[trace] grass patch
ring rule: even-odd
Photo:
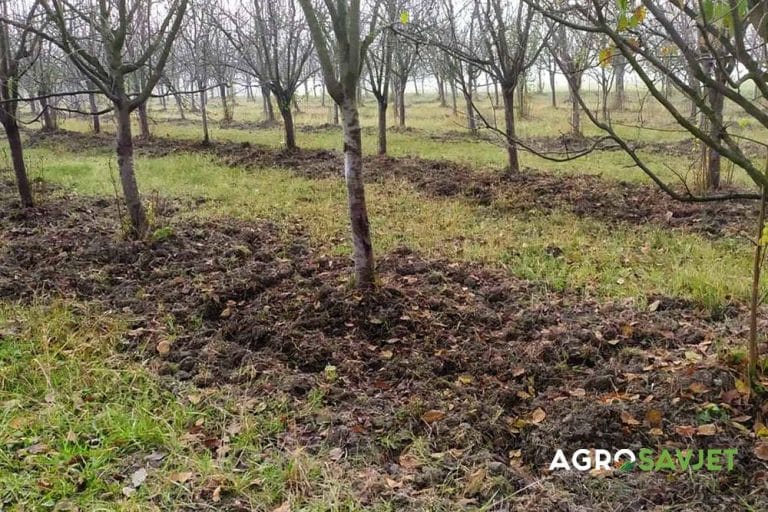
[[[237,396],[226,388],[205,391],[159,379],[150,369],[115,352],[125,331],[125,321],[105,315],[97,316],[87,308],[72,303],[56,302],[49,306],[0,305],[0,461],[0,507],[4,510],[196,510],[213,505],[239,507],[244,510],[271,510],[287,501],[303,510],[358,510],[341,470],[329,471],[323,454],[310,455],[277,440],[292,422],[313,412],[307,406],[295,404],[279,393],[259,398]],[[132,479],[142,469],[147,477],[136,487]]]
[[[745,300],[749,290],[749,244],[731,239],[711,240],[654,226],[609,225],[597,220],[578,217],[566,211],[505,214],[492,207],[478,207],[459,199],[426,198],[404,182],[368,185],[369,204],[375,248],[382,252],[404,244],[433,256],[502,265],[515,275],[544,282],[558,289],[575,288],[588,293],[617,298],[642,297],[658,293],[691,298],[713,309],[733,299]],[[154,193],[183,197],[205,197],[210,200],[196,209],[195,214],[272,219],[288,224],[298,223],[308,229],[314,243],[340,254],[348,251],[345,191],[341,180],[309,180],[280,169],[249,171],[220,165],[203,154],[181,154],[158,158],[138,158],[137,165],[138,179],[145,194]],[[107,157],[58,155],[51,167],[42,168],[41,175],[84,194],[107,195],[114,194]],[[35,150],[39,157],[45,150]],[[715,266],[722,271],[710,272]]]

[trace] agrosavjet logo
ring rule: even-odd
[[[674,472],[703,471],[716,472],[733,470],[735,458],[739,451],[734,448],[682,449],[659,449],[641,448],[637,453],[629,449],[621,449],[613,452],[603,449],[576,449],[568,458],[562,449],[558,449],[549,467],[549,471],[562,470],[573,470],[582,471],[603,470],[607,471],[617,469],[626,472],[632,471],[636,468],[642,471],[670,471]]]

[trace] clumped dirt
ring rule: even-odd
[[[85,302],[133,319],[124,341],[125,350],[151,357],[158,372],[205,386],[232,383],[253,397],[282,392],[304,401],[315,390],[323,391],[323,416],[295,427],[291,433],[309,452],[326,444],[363,457],[369,471],[397,483],[371,491],[403,502],[403,508],[412,508],[434,488],[453,481],[447,492],[465,506],[503,497],[513,510],[524,505],[531,510],[642,510],[676,503],[683,510],[710,510],[750,502],[764,509],[768,476],[765,465],[753,456],[755,415],[768,412],[751,406],[736,387],[738,369],[716,364],[716,345],[738,337],[744,311],[737,305],[714,314],[678,298],[652,297],[652,306],[641,311],[632,301],[604,302],[576,293],[551,291],[496,270],[447,261],[426,259],[404,247],[378,258],[380,284],[368,295],[350,288],[351,265],[347,258],[327,256],[313,249],[300,228],[230,220],[178,220],[170,215],[189,206],[171,202],[157,212],[166,227],[146,242],[124,241],[116,233],[114,207],[107,199],[46,198],[39,207],[27,211],[17,208],[10,182],[0,184],[0,297],[23,301],[60,296]],[[546,468],[557,449],[659,447],[738,447],[735,472],[712,474],[615,473],[599,476],[566,472],[549,474]],[[414,436],[426,439],[429,454],[420,457],[413,443]],[[163,343],[172,343],[166,354],[157,353]]]
[[[368,182],[382,182],[389,179],[404,180],[413,184],[420,192],[433,197],[459,197],[478,205],[506,212],[547,212],[557,209],[569,210],[578,215],[609,222],[658,225],[715,237],[751,234],[756,214],[755,201],[734,201],[710,203],[682,203],[674,200],[653,186],[604,179],[589,175],[561,175],[529,169],[517,174],[504,173],[493,170],[478,170],[452,162],[428,160],[417,158],[365,157],[365,177]],[[228,165],[257,169],[266,166],[287,168],[302,176],[315,179],[342,177],[343,155],[333,151],[306,149],[291,152],[247,143],[217,142],[207,146],[197,142],[163,138],[155,138],[145,141],[137,140],[137,153],[149,156],[162,156],[179,152],[202,151],[211,153]],[[113,143],[110,137],[70,132],[39,133],[30,136],[30,145],[44,144],[81,149],[106,151]]]

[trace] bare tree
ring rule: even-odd
[[[330,95],[341,110],[344,135],[345,175],[347,188],[354,254],[356,285],[364,290],[374,286],[374,260],[363,181],[362,138],[357,101],[357,90],[366,52],[375,37],[373,26],[377,18],[378,3],[372,8],[370,33],[363,37],[361,33],[361,0],[326,0],[324,12],[310,0],[298,0],[306,17],[312,39],[316,48],[326,87]],[[330,31],[319,21],[322,14],[327,16],[331,26]],[[335,47],[335,63],[331,56],[331,47]]]
[[[151,21],[151,33],[147,43],[129,59],[128,48],[136,47],[138,12],[148,4],[141,0],[102,0],[95,4],[89,0],[40,0],[40,4],[51,27],[44,29],[29,22],[23,23],[13,21],[14,25],[31,31],[61,48],[74,64],[112,103],[117,119],[117,156],[121,184],[130,220],[130,235],[141,238],[148,230],[148,222],[135,177],[131,120],[131,113],[149,98],[160,78],[187,6],[187,0],[170,0],[156,11],[164,13]],[[130,78],[137,72],[147,72],[140,90],[130,91]]]
[[[235,66],[242,72],[254,76],[275,97],[284,125],[286,148],[290,150],[296,149],[295,129],[291,104],[300,85],[305,82],[312,72],[307,65],[313,48],[306,24],[297,11],[296,0],[278,0],[266,2],[259,0],[252,0],[248,4],[236,6],[237,11],[229,14],[231,28],[221,27],[240,57],[240,65]]]
[[[39,6],[37,2],[26,8],[21,2],[11,6],[11,0],[3,0],[0,4],[3,18],[0,22],[0,122],[3,126],[8,141],[18,190],[23,207],[33,207],[33,198],[27,174],[17,115],[20,96],[20,80],[29,69],[30,63],[34,61],[34,55],[39,45],[39,37],[35,37],[32,31],[28,28]],[[13,23],[9,20],[22,16],[22,23]]]

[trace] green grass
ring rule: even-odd
[[[501,265],[518,277],[540,281],[558,289],[577,289],[587,293],[616,298],[642,297],[657,293],[687,297],[710,307],[718,307],[733,299],[746,300],[749,290],[750,247],[746,242],[729,239],[714,240],[652,226],[610,226],[598,220],[578,217],[566,211],[503,213],[501,208],[474,206],[460,199],[425,198],[404,181],[370,185],[367,189],[375,249],[383,252],[404,244],[431,256]],[[345,191],[341,180],[308,180],[281,169],[250,171],[220,165],[204,154],[183,154],[157,158],[138,158],[137,163],[138,179],[145,194],[156,193],[181,197],[208,197],[210,201],[196,208],[191,214],[277,220],[289,224],[299,223],[308,230],[314,244],[337,253],[348,253]],[[114,195],[107,156],[60,155],[45,157],[42,150],[33,151],[41,161],[51,161],[36,171],[45,178],[87,195]],[[546,249],[555,245],[563,251],[562,257],[551,257]]]
[[[303,510],[360,510],[351,496],[342,470],[323,467],[328,461],[324,452],[310,456],[297,447],[277,446],[277,440],[289,422],[316,412],[274,392],[270,398],[237,395],[226,387],[204,390],[159,380],[152,370],[114,352],[126,329],[122,321],[71,303],[57,302],[47,306],[0,305],[0,474],[0,509],[11,510],[158,510],[196,509],[196,503],[217,504],[212,494],[219,486],[221,503],[238,500],[250,510],[271,510],[286,501]],[[146,480],[131,494],[131,476],[141,467],[147,470]],[[227,450],[206,449],[203,441],[221,440]]]
[[[389,129],[389,152],[394,156],[416,156],[428,159],[446,159],[477,167],[502,168],[506,163],[505,151],[500,143],[471,137],[465,126],[465,117],[461,114],[454,116],[450,108],[442,108],[434,99],[434,94],[407,97],[407,131]],[[597,152],[576,160],[559,164],[522,151],[520,165],[555,172],[599,175],[605,178],[637,182],[651,182],[623,151]],[[673,142],[691,137],[675,129],[675,124],[659,105],[652,103],[645,104],[642,119],[643,128],[631,127],[640,124],[637,108],[638,100],[630,98],[629,110],[612,114],[617,131],[627,139],[651,142]],[[547,95],[532,95],[532,117],[517,121],[518,136],[523,139],[534,137],[557,137],[570,132],[568,105],[564,104],[557,110],[550,108]],[[299,127],[297,139],[299,145],[308,148],[341,150],[341,129],[320,129],[308,133],[300,130],[301,126],[315,126],[330,123],[330,106],[322,107],[317,98],[311,98],[308,104],[301,97],[302,112],[295,115],[295,121]],[[283,134],[281,127],[245,130],[236,128],[222,128],[217,120],[221,110],[216,99],[210,102],[211,134],[213,139],[255,143],[278,147],[282,144]],[[168,123],[179,118],[176,109],[161,111],[157,106],[151,115],[155,121],[152,128],[154,134],[189,139],[201,139],[200,114],[188,113],[188,123]],[[640,151],[653,171],[668,182],[679,185],[678,174],[687,175],[697,155],[683,156]],[[363,138],[364,151],[370,155],[376,152],[376,103],[369,97],[361,108],[361,123],[367,130]],[[235,110],[235,119],[256,122],[263,120],[260,103],[249,102],[241,98]],[[761,139],[764,134],[750,125],[741,128],[736,118],[730,115],[734,132]],[[84,119],[76,118],[61,122],[64,128],[87,132],[90,126]],[[585,135],[605,135],[584,116],[583,128]],[[744,172],[736,171],[733,182],[744,187],[752,183]],[[114,122],[105,115],[104,130],[114,131]],[[499,123],[503,123],[503,111],[497,110],[496,115]],[[494,119],[489,107],[484,109],[488,119]],[[390,112],[390,126],[394,127],[396,121]],[[565,101],[565,92],[561,92],[561,100]],[[450,134],[449,140],[440,139]],[[491,132],[480,130],[487,135]]]

